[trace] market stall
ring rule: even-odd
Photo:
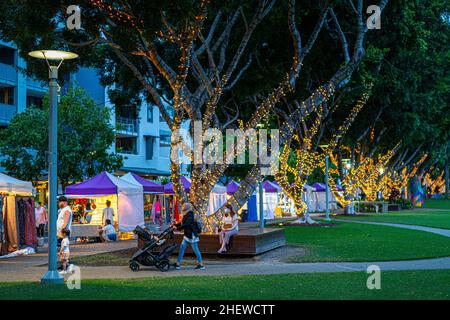
[[[158,183],[143,178],[133,173],[128,173],[119,178],[130,183],[142,186],[143,187],[144,207],[144,222],[147,224],[154,224],[161,225],[163,222],[162,216],[164,211],[164,202],[163,198],[164,190],[164,186]]]
[[[137,225],[142,226],[144,225],[143,187],[118,178],[106,172],[103,172],[98,175],[79,184],[73,185],[66,188],[66,194],[68,198],[76,199],[86,201],[86,206],[83,210],[83,204],[81,210],[86,212],[90,219],[75,219],[72,228],[72,233],[77,236],[92,236],[95,229],[102,225],[102,214],[108,200],[110,201],[115,213],[114,220],[114,225],[119,232],[132,232]]]
[[[279,204],[279,193],[283,190],[279,186],[269,181],[265,181],[263,184],[263,201],[264,219],[273,219],[275,216],[275,211]],[[251,195],[249,199],[247,204],[248,210],[248,221],[258,221],[260,217],[259,208],[259,186],[253,195]]]
[[[166,201],[167,208],[165,217],[167,222],[173,219],[178,220],[182,217],[180,216],[181,210],[180,211],[179,201],[176,199],[172,181],[164,186],[164,193],[166,197],[167,203]],[[208,210],[207,213],[210,214],[216,211],[226,203],[227,199],[227,191],[226,187],[216,184],[213,188],[209,196]],[[191,180],[185,176],[181,176],[180,179],[184,189],[186,193],[190,193]]]
[[[311,186],[316,190],[312,192],[315,199],[312,209],[310,212],[322,212],[326,211],[326,186],[325,184],[316,182]],[[338,206],[338,202],[336,197],[332,191],[331,192],[331,188],[329,188],[329,206],[330,210],[336,210]],[[341,193],[342,189],[338,184],[337,189],[337,191]],[[315,206],[314,204],[315,201]]]
[[[34,190],[31,182],[22,181],[4,174],[0,173],[0,255],[5,255],[25,247],[37,247],[37,243],[33,196]]]

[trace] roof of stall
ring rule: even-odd
[[[145,179],[133,173],[128,173],[123,176],[119,179],[135,184],[141,185],[143,188],[144,193],[164,193],[164,186],[155,182]]]
[[[0,173],[0,193],[7,193],[20,195],[27,196],[31,196],[33,193],[33,187],[31,182],[25,181],[20,180],[7,175],[2,173]]]
[[[118,178],[105,171],[81,183],[66,187],[66,195],[105,195],[116,194],[120,191],[127,193],[142,192],[143,188],[137,185]]]
[[[316,189],[317,192],[325,192],[326,190],[326,186],[325,184],[316,182],[317,183],[315,183],[311,186]],[[341,191],[343,190],[341,186],[339,185],[336,186],[337,190],[337,191]]]

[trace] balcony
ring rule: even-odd
[[[120,137],[134,137],[138,136],[139,126],[138,128],[138,123],[137,119],[134,119],[122,117],[117,117],[116,120],[116,126],[117,136]]]
[[[0,126],[4,126],[8,125],[17,112],[16,106],[15,105],[11,105],[5,104],[0,103]]]
[[[0,63],[0,84],[15,85],[17,84],[17,71],[13,65],[11,65]]]
[[[27,77],[26,82],[27,86],[27,90],[33,92],[44,93],[48,91],[48,87],[46,82],[39,80],[36,79],[32,77]]]

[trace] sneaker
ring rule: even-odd
[[[205,266],[201,265],[197,265],[195,268],[195,270],[204,270],[207,268]]]
[[[178,264],[175,264],[174,266],[176,270],[180,270],[181,268],[182,267]]]
[[[62,271],[57,272],[61,275],[66,275],[67,273],[67,272],[62,270]]]

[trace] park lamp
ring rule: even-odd
[[[64,60],[70,60],[79,57],[75,53],[57,50],[37,50],[29,53],[29,56],[46,61],[49,71],[49,134],[48,157],[48,188],[49,192],[48,196],[49,210],[49,225],[48,248],[48,269],[41,280],[41,284],[59,284],[64,282],[64,278],[57,272],[57,234],[56,230],[57,212],[57,134],[57,107],[58,85],[57,81],[58,77],[58,71]],[[56,65],[51,65],[50,62],[56,62]]]
[[[342,158],[342,162],[344,163],[346,169],[349,170],[350,170],[352,166],[351,163],[351,159],[347,158],[343,159]]]
[[[379,169],[378,169],[380,174],[382,175],[384,172],[384,168],[383,167],[379,167]]]

